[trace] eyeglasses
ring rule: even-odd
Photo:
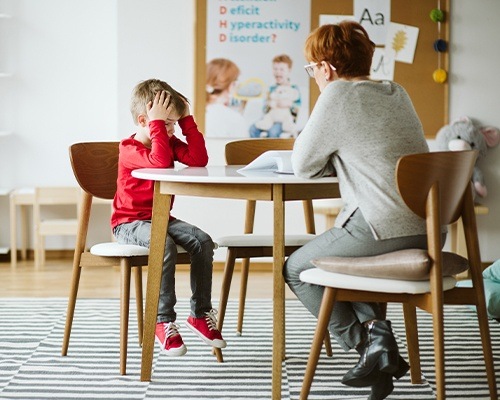
[[[314,67],[317,67],[319,63],[315,63],[313,62],[309,64],[304,66],[305,71],[306,71],[309,76],[309,77],[314,78]],[[332,64],[328,63],[328,64],[334,72],[336,69]]]

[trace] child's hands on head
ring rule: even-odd
[[[182,118],[186,117],[190,115],[191,115],[190,110],[189,104],[188,101],[184,101],[185,105],[184,112],[182,116],[180,117]]]
[[[147,114],[149,121],[158,120],[162,120],[166,122],[172,112],[174,105],[170,101],[171,95],[165,91],[161,91],[156,93],[154,100],[150,101],[147,105]]]

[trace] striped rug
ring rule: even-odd
[[[0,299],[0,399],[98,399],[269,399],[271,395],[271,349],[272,305],[269,300],[247,300],[243,337],[235,336],[237,305],[234,301],[229,303],[224,332],[228,345],[224,352],[225,363],[217,364],[209,348],[185,329],[180,329],[189,352],[182,358],[169,358],[155,351],[152,382],[140,382],[140,352],[135,327],[135,316],[131,317],[127,376],[119,376],[119,304],[117,299],[78,299],[68,357],[62,357],[60,353],[65,319],[66,299]],[[457,399],[488,399],[488,394],[480,342],[474,313],[466,307],[455,307],[445,320],[447,360],[447,397]],[[315,321],[297,300],[287,300],[286,308],[287,358],[283,367],[282,399],[298,399],[310,345],[315,325]],[[345,353],[334,343],[334,357],[329,358],[322,352],[310,399],[366,399],[369,392],[366,388],[349,388],[340,383],[342,375],[358,361],[355,352]],[[409,399],[429,400],[435,398],[433,387],[434,382],[431,321],[425,313],[419,313],[424,384],[411,385],[408,374],[395,384],[395,389],[389,399]],[[401,307],[391,304],[387,312],[400,341],[401,353],[406,358]],[[497,374],[500,369],[500,325],[495,321],[490,321]],[[179,300],[177,308],[179,318],[183,320],[188,314],[188,300]]]

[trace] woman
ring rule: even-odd
[[[344,207],[338,216],[334,227],[307,244],[290,256],[284,267],[285,280],[292,290],[311,313],[317,316],[323,293],[323,287],[301,282],[298,275],[304,270],[312,268],[311,258],[327,256],[369,256],[409,248],[426,248],[425,223],[405,206],[397,191],[394,177],[397,160],[405,154],[428,152],[428,148],[419,119],[405,90],[395,82],[377,82],[369,79],[374,46],[364,28],[356,22],[344,21],[338,24],[321,26],[310,34],[305,44],[305,55],[310,64],[305,67],[309,75],[314,78],[321,92],[314,109],[305,127],[296,140],[292,156],[292,163],[295,174],[301,177],[312,178],[337,174]],[[361,356],[359,363],[345,375],[342,382],[351,386],[372,386],[370,400],[386,398],[393,390],[393,377],[399,378],[406,374],[410,366],[399,355],[397,344],[392,332],[390,321],[383,321],[377,303],[340,302],[335,304],[329,323],[330,332],[345,350],[356,349]]]
[[[206,102],[205,125],[205,133],[207,137],[248,137],[248,126],[242,114],[235,109],[229,106],[233,90],[240,73],[238,66],[229,59],[221,58],[211,60],[207,65],[206,76]]]

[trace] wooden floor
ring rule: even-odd
[[[0,262],[0,297],[68,297],[71,278],[72,260],[52,260],[48,259],[45,266],[37,270],[34,266],[33,260],[18,262],[16,268],[12,268],[10,263]],[[119,298],[120,273],[118,268],[93,268],[89,267],[82,270],[79,292],[78,296],[82,298]],[[267,271],[251,271],[248,283],[247,298],[272,298],[272,273]],[[176,291],[177,297],[189,298],[191,294],[189,280],[189,271],[185,266],[176,272]],[[212,297],[215,302],[219,299],[222,276],[221,268],[215,268],[213,276]],[[239,294],[239,288],[240,276],[239,272],[235,271],[232,282],[230,297],[235,299]],[[286,298],[295,298],[294,294],[286,286]],[[146,270],[143,274],[144,291],[147,278]]]

